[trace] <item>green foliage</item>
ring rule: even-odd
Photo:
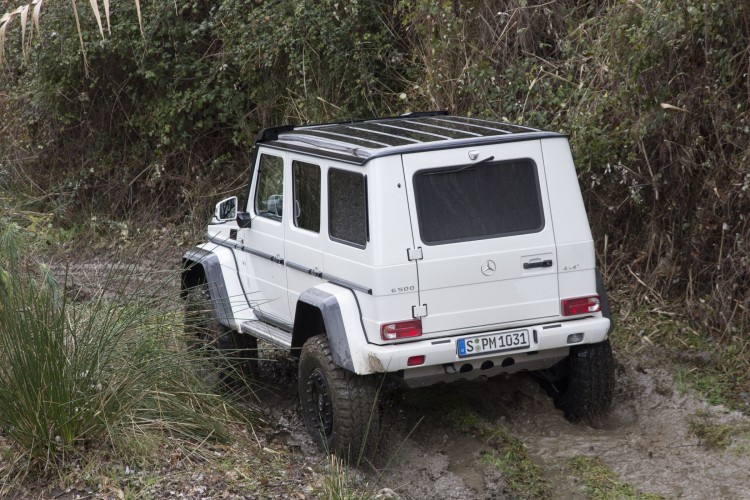
[[[72,11],[63,1],[45,4],[38,46],[26,58],[9,47],[21,47],[18,30],[8,32],[9,69],[0,78],[0,114],[4,125],[0,143],[0,165],[55,209],[60,222],[83,210],[121,218],[145,212],[147,206],[158,217],[203,224],[215,195],[238,191],[245,184],[253,136],[263,126],[348,119],[440,108],[459,113],[497,118],[569,133],[606,278],[633,284],[633,295],[641,301],[679,299],[688,304],[684,311],[723,340],[742,334],[750,323],[750,214],[748,154],[750,150],[749,79],[750,9],[746,2],[688,0],[623,2],[515,0],[502,1],[340,0],[281,2],[187,0],[144,5],[142,37],[131,1],[113,11],[112,34],[102,42],[89,8],[80,10],[89,68],[84,68]]]
[[[742,430],[736,426],[732,426],[725,424],[718,424],[711,421],[708,415],[704,414],[697,414],[688,419],[689,430],[697,437],[702,445],[708,448],[725,449],[732,443],[733,437],[742,432]]]
[[[531,459],[525,445],[516,438],[507,433],[504,429],[500,428],[494,432],[487,442],[497,450],[483,455],[483,461],[501,470],[511,490],[521,498],[529,498],[542,499],[551,498],[551,484],[543,475],[542,468]]]
[[[16,446],[16,451],[36,462],[53,463],[91,444],[112,443],[121,454],[139,453],[127,445],[134,435],[170,436],[190,440],[223,439],[228,436],[227,421],[236,421],[238,415],[200,381],[194,368],[197,362],[184,354],[176,345],[181,329],[174,316],[157,307],[158,297],[138,283],[132,274],[110,282],[94,300],[78,304],[45,267],[37,269],[23,248],[24,238],[18,226],[10,224],[0,234],[0,427]]]
[[[144,36],[140,35],[132,4],[120,4],[112,20],[112,35],[101,41],[97,29],[83,30],[88,66],[84,67],[74,21],[69,7],[57,1],[45,7],[40,45],[27,59],[11,58],[13,73],[0,78],[0,92],[7,91],[18,117],[8,124],[27,140],[0,145],[0,149],[41,149],[44,153],[26,163],[45,166],[33,177],[39,187],[54,193],[61,206],[84,207],[92,212],[129,212],[137,205],[156,203],[168,208],[194,208],[195,197],[185,191],[203,183],[238,188],[245,179],[236,177],[248,167],[250,145],[258,128],[281,123],[368,117],[388,109],[395,100],[389,75],[398,61],[389,59],[391,38],[381,18],[380,2],[263,2],[232,0],[224,2],[184,1],[168,5],[152,4],[144,7]],[[95,28],[90,11],[81,9],[82,25]]]
[[[663,498],[659,495],[639,492],[631,485],[620,481],[616,474],[597,457],[579,456],[574,457],[571,461],[571,467],[581,478],[584,486],[590,498],[595,499],[626,499],[649,500],[657,500]]]
[[[259,107],[256,124],[273,125],[290,120],[299,123],[373,116],[388,108],[392,95],[392,76],[399,63],[393,57],[392,39],[381,19],[384,10],[388,8],[388,2],[362,2],[355,0],[305,0],[294,2],[264,2],[254,7],[242,0],[233,0],[222,3],[215,15],[215,24],[222,28],[217,32],[226,50],[223,55],[226,63],[235,66],[239,80],[245,81]]]

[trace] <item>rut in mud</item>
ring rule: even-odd
[[[502,472],[486,458],[498,449],[491,441],[473,431],[475,424],[502,429],[525,445],[530,458],[538,465],[548,485],[546,494],[553,498],[588,498],[579,479],[570,465],[575,456],[597,457],[617,474],[622,482],[628,483],[641,492],[658,494],[668,498],[750,498],[750,483],[747,472],[750,468],[750,418],[700,401],[690,395],[681,393],[661,358],[645,355],[635,363],[619,364],[617,390],[613,412],[595,427],[567,422],[550,398],[532,377],[526,374],[405,391],[387,395],[385,426],[391,431],[384,436],[386,453],[376,465],[379,471],[362,473],[362,480],[377,488],[388,487],[404,498],[501,498],[519,496],[509,486]],[[266,409],[279,424],[269,438],[283,440],[308,460],[319,462],[321,456],[307,436],[297,411],[294,365],[289,359],[266,362],[264,380],[273,372],[273,378],[284,382],[258,394]],[[702,443],[691,428],[691,422],[697,421],[740,429],[727,448],[713,448]]]

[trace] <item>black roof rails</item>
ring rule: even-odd
[[[314,127],[322,125],[344,125],[357,123],[361,123],[374,120],[392,120],[407,118],[419,118],[439,116],[448,116],[449,113],[445,110],[434,110],[436,111],[412,112],[395,116],[376,118],[372,118],[357,120],[351,120],[329,123],[304,125],[298,127]],[[255,142],[265,142],[277,140],[280,133],[287,132],[293,130],[298,126],[289,124],[280,126],[262,129],[256,136]]]
[[[267,128],[260,130],[256,136],[255,143],[277,140],[280,133],[287,132],[293,130],[295,126],[289,124],[285,125]]]
[[[362,165],[375,158],[399,154],[447,149],[455,147],[465,147],[531,140],[549,137],[565,137],[561,134],[508,123],[471,117],[451,116],[446,111],[431,111],[410,113],[398,116],[312,125],[295,126],[291,125],[264,129],[257,135],[256,144],[264,143],[271,147]]]

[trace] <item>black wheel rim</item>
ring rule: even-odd
[[[318,367],[310,375],[307,382],[307,387],[309,410],[313,418],[313,422],[316,428],[327,438],[331,435],[333,428],[333,410],[329,388],[324,375]]]

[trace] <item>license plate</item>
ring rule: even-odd
[[[507,332],[478,336],[462,338],[457,341],[458,357],[468,357],[478,355],[511,350],[516,350],[530,347],[530,341],[528,329],[519,331]]]

